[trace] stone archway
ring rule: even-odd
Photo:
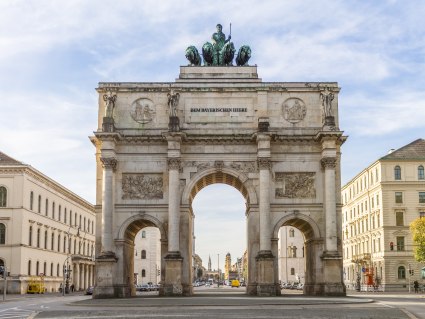
[[[254,228],[256,223],[258,216],[251,216],[251,207],[258,207],[256,191],[251,182],[246,175],[232,168],[224,167],[213,167],[204,170],[193,176],[191,180],[186,186],[182,194],[182,201],[183,215],[188,217],[188,220],[183,222],[188,225],[192,225],[194,217],[192,207],[193,200],[198,192],[210,185],[219,183],[231,186],[238,190],[245,199],[246,209],[245,213],[246,217],[247,229]],[[258,252],[259,233],[254,229],[248,232],[247,237],[247,250],[248,256],[256,256]],[[248,287],[256,287],[255,276],[256,267],[255,258],[248,258]],[[187,271],[193,270],[192,263],[191,252],[187,252],[182,247],[183,261],[183,268]],[[190,237],[185,247],[193,247],[192,242],[192,238]],[[191,274],[187,274],[185,278],[192,278]],[[188,288],[191,295],[193,292],[192,288]]]
[[[192,295],[193,291],[190,274],[192,258],[191,236],[193,215],[191,203],[198,190],[212,183],[226,183],[238,189],[246,199],[249,261],[248,294],[262,296],[280,295],[276,273],[275,230],[277,225],[291,224],[301,229],[308,239],[310,270],[305,293],[313,295],[346,295],[342,277],[340,170],[340,148],[345,139],[338,126],[338,83],[263,83],[258,76],[256,66],[206,68],[193,66],[181,67],[179,78],[173,83],[100,83],[99,88],[99,117],[97,130],[91,140],[96,147],[97,173],[96,286],[93,298],[131,296],[133,292],[129,279],[129,256],[135,231],[144,225],[153,225],[159,228],[162,236],[162,284],[161,295]]]

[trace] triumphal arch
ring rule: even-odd
[[[246,200],[248,267],[247,294],[265,296],[281,295],[278,280],[278,231],[281,226],[294,226],[304,234],[306,267],[304,291],[305,295],[345,295],[342,271],[340,181],[340,147],[345,139],[338,122],[338,83],[263,82],[257,72],[257,66],[248,66],[250,48],[244,45],[246,57],[239,51],[236,66],[224,56],[225,46],[231,46],[229,53],[235,52],[233,45],[225,39],[220,48],[216,43],[204,49],[203,56],[207,59],[209,50],[218,56],[201,65],[199,52],[192,46],[185,53],[191,65],[181,67],[176,81],[164,83],[100,83],[97,89],[99,96],[98,128],[91,139],[96,146],[97,176],[97,213],[96,282],[94,298],[127,297],[136,294],[133,281],[134,239],[139,230],[148,226],[158,227],[161,235],[161,295],[192,295],[193,217],[192,200],[201,189],[213,183],[225,183],[238,189]]]

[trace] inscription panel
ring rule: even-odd
[[[185,99],[185,123],[251,123],[254,113],[254,98],[248,98],[239,97],[235,98],[224,98],[215,96],[214,98],[206,97],[199,97],[197,98],[189,97]]]

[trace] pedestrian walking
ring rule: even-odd
[[[419,284],[417,280],[415,280],[414,283],[414,292],[417,293],[419,292]]]

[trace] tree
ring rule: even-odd
[[[413,239],[415,246],[415,259],[419,262],[425,262],[425,218],[418,218],[410,224],[410,228],[413,235]]]
[[[203,272],[202,268],[198,268],[197,271],[197,278],[202,278],[203,274]]]

